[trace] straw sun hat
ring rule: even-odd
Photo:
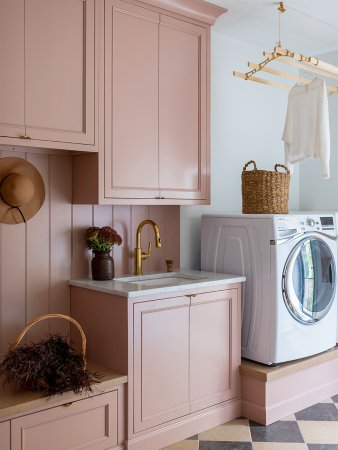
[[[45,197],[45,191],[43,179],[37,169],[30,163],[24,159],[13,157],[0,158],[0,222],[7,224],[16,224],[26,222],[34,216],[43,204]]]

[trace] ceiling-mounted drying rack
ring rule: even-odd
[[[286,90],[290,90],[293,85],[289,85],[255,76],[256,73],[260,71],[298,82],[305,83],[312,81],[301,75],[297,75],[293,73],[284,72],[267,66],[273,61],[277,61],[297,68],[306,72],[310,72],[323,77],[329,78],[334,80],[338,80],[338,67],[320,60],[316,57],[306,56],[302,54],[283,49],[279,39],[275,47],[273,52],[264,51],[265,60],[259,63],[248,62],[247,64],[252,70],[245,73],[233,71],[233,75],[242,79],[252,81]],[[338,93],[338,86],[326,85],[327,89],[329,95]],[[278,9],[280,13],[286,12],[283,2],[280,2]]]

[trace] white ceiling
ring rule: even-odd
[[[287,11],[281,15],[281,41],[284,48],[311,56],[331,51],[338,49],[338,0],[291,0],[284,2]],[[205,0],[211,3],[227,8],[228,12],[218,18],[213,29],[219,32],[257,45],[266,50],[272,50],[278,38],[278,28],[279,14],[278,10],[279,2],[264,0]]]

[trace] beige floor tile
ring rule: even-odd
[[[319,402],[317,403],[333,403],[333,400],[331,398],[327,398],[327,399],[322,400]]]
[[[338,444],[338,427],[337,422],[333,421],[332,422],[328,421],[323,422],[319,421],[298,421],[299,428],[306,443],[323,444]]]
[[[290,415],[279,420],[284,421],[295,421],[296,419],[294,414]]]
[[[198,450],[198,440],[184,440],[166,447],[162,450]]]
[[[307,445],[302,443],[281,443],[261,442],[256,442],[252,444],[253,446],[253,450],[307,450]]]
[[[237,419],[217,427],[211,429],[199,434],[199,440],[220,441],[228,441],[247,442],[251,442],[251,435],[250,431],[249,422],[247,419]]]

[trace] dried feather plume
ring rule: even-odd
[[[84,357],[80,354],[61,336],[53,334],[37,343],[33,343],[29,345],[22,345],[15,347],[11,347],[0,364],[0,375],[4,375],[6,382],[16,382],[20,388],[31,391],[38,391],[49,397],[61,394],[67,391],[72,391],[76,394],[80,394],[84,392],[92,392],[92,384],[99,382],[101,375],[97,373],[91,372],[86,369]]]

